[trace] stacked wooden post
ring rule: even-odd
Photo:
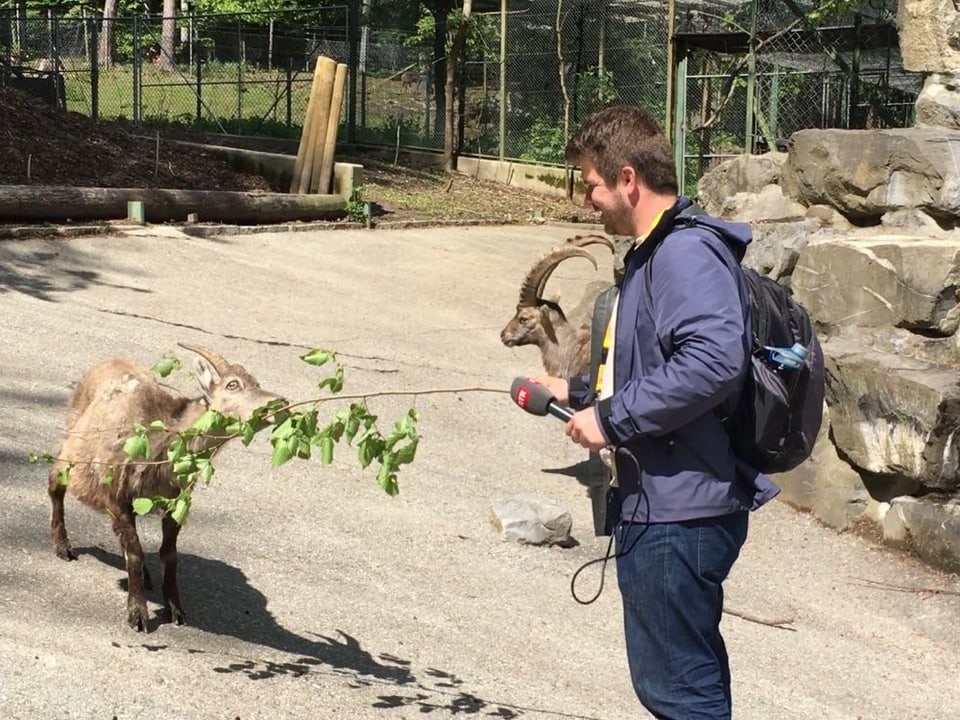
[[[317,59],[290,189],[291,193],[303,194],[308,193],[331,194],[335,148],[342,106],[348,65],[320,55]]]

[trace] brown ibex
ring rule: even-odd
[[[590,319],[595,298],[612,283],[602,282],[591,283],[574,313],[568,318],[558,303],[543,297],[547,281],[560,262],[573,257],[585,257],[597,268],[596,260],[584,247],[595,244],[606,245],[613,253],[614,243],[606,237],[596,235],[570,237],[564,245],[553,248],[532,267],[522,282],[515,314],[501,332],[501,340],[506,346],[536,345],[540,350],[544,369],[549,376],[567,377],[588,372],[590,356]],[[587,320],[578,323],[581,316]]]
[[[128,576],[127,620],[138,632],[147,630],[148,611],[143,590],[152,588],[137,530],[133,502],[137,497],[177,497],[180,490],[166,452],[178,433],[189,428],[209,409],[244,420],[279,396],[260,388],[258,381],[240,365],[230,363],[209,349],[180,344],[197,355],[194,372],[203,394],[197,399],[185,398],[158,383],[149,369],[127,359],[113,359],[97,365],[86,374],[74,392],[67,419],[65,439],[50,470],[48,490],[52,505],[51,535],[56,555],[65,560],[78,559],[65,531],[64,498],[66,487],[82,502],[109,515],[123,552]],[[185,621],[177,579],[177,539],[181,526],[167,513],[162,518],[162,542],[159,553],[163,571],[163,603],[171,621],[182,625]],[[123,449],[126,439],[134,434],[134,424],[148,426],[159,419],[167,429],[149,429],[149,458],[130,461]],[[216,449],[229,438],[205,435],[192,438],[190,447],[193,451]],[[67,486],[59,481],[63,470],[67,471]],[[112,475],[112,481],[101,480]]]

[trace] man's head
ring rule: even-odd
[[[658,123],[647,110],[636,106],[619,105],[609,107],[592,115],[566,146],[566,160],[579,165],[586,188],[586,202],[600,211],[607,233],[637,236],[645,232],[660,211],[671,206],[677,197],[678,189],[673,157],[669,143]]]

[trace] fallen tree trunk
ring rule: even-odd
[[[185,221],[189,213],[196,213],[200,222],[221,222],[237,224],[262,224],[282,222],[340,219],[345,216],[346,201],[340,195],[296,195],[280,193],[266,193],[164,189],[72,187],[66,186],[0,185],[0,221],[47,221],[124,219],[128,217],[127,202],[142,201],[144,206],[144,220],[150,222]]]

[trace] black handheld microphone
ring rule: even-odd
[[[515,377],[511,387],[510,394],[515,403],[524,410],[532,414],[542,416],[549,414],[566,422],[572,418],[574,413],[571,409],[560,405],[554,395],[544,386],[524,377]]]

